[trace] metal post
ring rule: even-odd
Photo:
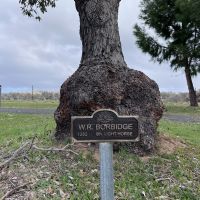
[[[0,84],[0,109],[1,107],[1,92],[2,86]]]
[[[113,169],[113,144],[109,143],[100,143],[100,181],[101,200],[114,200],[114,186]]]
[[[33,95],[33,84],[32,87],[32,102],[34,98],[33,97],[34,93]]]

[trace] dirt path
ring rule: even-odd
[[[25,114],[48,114],[53,115],[55,109],[39,109],[21,108],[0,108],[0,112],[3,113],[8,113]],[[170,120],[170,121],[183,122],[200,123],[200,116],[189,115],[177,114],[173,114],[165,113],[163,117],[163,119]]]
[[[183,122],[198,123],[200,123],[200,116],[189,115],[179,114],[172,114],[166,113],[163,115],[163,119],[170,120],[170,121]]]

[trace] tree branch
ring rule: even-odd
[[[153,37],[149,36],[149,34],[147,34],[144,28],[142,28],[136,24],[134,28],[134,34],[136,37],[137,38],[136,42],[138,46],[144,53],[148,53],[153,59],[157,58],[157,59],[160,63],[165,60],[164,57],[166,51],[167,53],[167,47],[166,47],[162,45]]]
[[[4,200],[15,193],[17,191],[22,188],[23,188],[32,183],[33,182],[28,182],[24,184],[16,187],[10,191],[9,191],[0,199],[3,200]]]
[[[53,151],[51,152],[55,151],[53,152],[58,152],[62,151],[71,152],[75,154],[75,155],[79,155],[79,154],[75,152],[70,149],[65,149],[68,147],[73,145],[73,143],[71,144],[69,144],[62,148],[57,148],[53,147],[49,148],[42,148],[35,145],[32,145],[32,148],[36,150],[45,151]]]
[[[18,156],[19,156],[22,150],[30,144],[31,143],[28,142],[24,143],[21,147],[16,150],[10,158],[1,164],[0,165],[0,169],[1,169],[7,165],[9,165],[9,163],[13,160]]]
[[[74,145],[74,143],[70,144],[68,144],[62,148],[57,148],[53,147],[49,148],[43,148],[39,147],[34,144],[33,143],[35,138],[33,138],[31,142],[27,142],[20,146],[20,148],[19,148],[13,153],[11,157],[2,163],[0,165],[0,170],[6,166],[9,165],[11,161],[12,161],[21,154],[22,150],[26,148],[29,144],[30,145],[29,149],[26,152],[26,153],[32,149],[38,150],[41,151],[47,151],[58,152],[63,151],[70,152],[76,155],[80,155],[79,154],[70,149],[65,149],[68,147]]]

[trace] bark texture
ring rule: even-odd
[[[190,106],[197,107],[198,105],[197,97],[196,92],[193,85],[191,74],[190,68],[187,66],[185,68],[185,72],[187,83],[188,88],[189,92],[189,94]]]
[[[139,115],[141,141],[136,144],[132,144],[135,150],[141,152],[151,151],[155,145],[157,123],[162,116],[163,110],[163,105],[161,101],[159,89],[156,83],[141,72],[131,69],[127,67],[122,53],[120,40],[119,36],[117,18],[118,14],[119,0],[75,0],[76,7],[80,17],[80,32],[83,49],[81,63],[77,71],[62,84],[60,92],[60,103],[55,113],[55,118],[57,125],[55,136],[60,139],[70,136],[71,116],[90,116],[95,111],[102,108],[111,109],[115,110],[120,115]]]
[[[76,0],[76,7],[79,14],[80,20],[80,35],[82,43],[82,52],[81,65],[91,65],[93,66],[97,64],[112,64],[122,66],[120,67],[126,66],[122,52],[121,45],[118,28],[118,16],[119,0],[87,0],[83,1],[79,0]]]

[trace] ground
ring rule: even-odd
[[[38,115],[7,113],[0,113],[0,163],[2,163],[10,158],[15,150],[27,141],[31,143],[20,153],[20,155],[10,163],[9,167],[5,167],[0,170],[0,198],[8,192],[19,186],[27,183],[27,185],[14,192],[8,199],[55,199],[88,200],[99,199],[99,166],[98,151],[93,146],[81,145],[70,146],[61,152],[36,150],[30,147],[34,138],[35,138],[33,143],[39,147],[47,148],[53,146],[61,149],[66,146],[67,142],[58,143],[52,139],[52,132],[55,126],[52,114]],[[128,200],[139,199],[146,199],[151,200],[158,199],[162,200],[179,199],[198,200],[200,195],[200,123],[181,122],[171,121],[164,119],[159,123],[159,132],[157,149],[154,154],[143,157],[139,157],[130,153],[129,149],[124,147],[118,152],[114,154],[115,194],[115,199]],[[190,108],[181,107],[178,105],[170,105],[173,112],[169,112],[169,104],[167,115],[175,114],[193,117],[195,116],[200,117],[199,108],[191,112]],[[56,107],[56,103],[46,106],[39,102],[37,108],[52,108]],[[22,103],[12,102],[9,107],[23,107]],[[31,108],[36,104],[28,102],[24,107]]]

